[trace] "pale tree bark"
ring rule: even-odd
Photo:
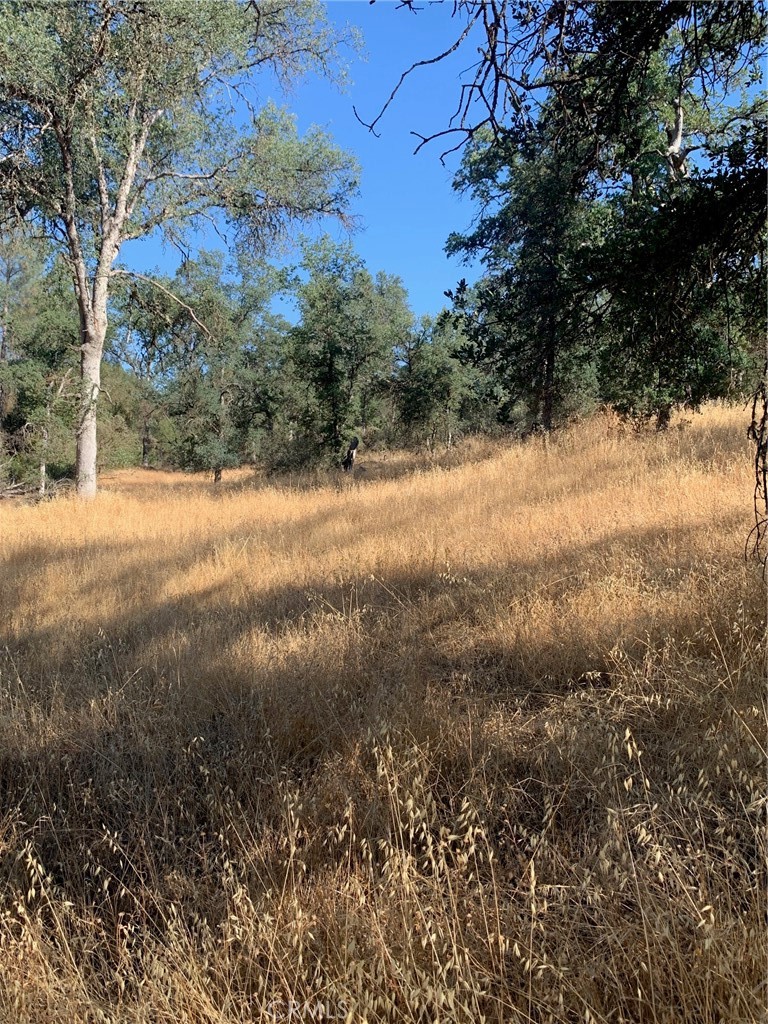
[[[46,492],[47,474],[47,455],[49,439],[49,432],[47,423],[43,429],[42,434],[42,444],[39,468],[39,483],[38,492],[41,497],[45,496]],[[46,411],[46,422],[50,417],[50,407]]]
[[[152,126],[162,114],[161,110],[152,111],[138,124],[136,118],[137,105],[135,100],[129,114],[130,141],[121,180],[112,204],[107,188],[104,167],[95,138],[91,140],[93,153],[98,165],[101,242],[95,272],[90,280],[75,217],[76,202],[72,166],[71,138],[54,124],[61,151],[66,183],[66,211],[65,220],[71,265],[81,321],[81,396],[76,445],[76,489],[79,497],[90,498],[95,496],[97,489],[97,410],[100,391],[100,374],[108,323],[109,280],[124,238],[124,229],[133,209],[129,199]]]
[[[107,306],[108,298],[108,272],[119,250],[119,245],[111,241],[104,245],[90,296],[90,314],[81,347],[81,402],[77,436],[76,461],[77,496],[88,498],[95,496],[97,489],[97,410],[100,391],[100,373],[108,322]]]
[[[671,179],[676,180],[680,177],[688,177],[688,169],[687,160],[688,150],[683,147],[684,119],[682,96],[678,96],[674,104],[675,115],[674,124],[666,130],[668,143],[666,157]]]
[[[7,362],[9,349],[8,341],[9,323],[9,308],[8,301],[6,298],[3,305],[2,320],[0,323],[0,362]]]
[[[76,471],[77,493],[80,497],[94,497],[97,489],[97,406],[100,389],[100,375],[104,336],[89,339],[83,343],[81,350],[81,402],[77,434],[76,457]]]

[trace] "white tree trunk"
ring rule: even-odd
[[[82,390],[77,437],[76,460],[76,475],[77,495],[82,498],[90,498],[95,496],[97,488],[97,404],[100,391],[100,372],[104,338],[103,333],[101,338],[88,337],[82,346],[81,355],[81,384]]]
[[[678,97],[674,105],[675,113],[674,124],[667,128],[668,147],[666,155],[670,178],[675,181],[680,177],[688,177],[687,152],[683,145],[684,121],[684,114],[682,102],[682,97]]]
[[[50,402],[46,408],[46,424],[42,431],[42,444],[40,456],[39,475],[39,485],[38,492],[41,497],[45,496],[46,492],[47,476],[47,458],[49,439],[49,427],[51,412]]]
[[[145,117],[136,135],[136,100],[130,113],[130,141],[122,176],[112,205],[110,201],[103,164],[94,139],[94,154],[99,165],[99,179],[101,214],[101,239],[97,266],[90,283],[76,219],[77,202],[75,189],[71,140],[61,128],[58,133],[64,164],[67,186],[67,216],[65,220],[74,276],[75,289],[80,310],[82,336],[81,351],[81,401],[77,435],[76,466],[76,486],[78,497],[93,498],[97,490],[97,405],[100,392],[100,371],[107,329],[107,311],[109,279],[123,240],[122,233],[132,208],[129,204],[129,195],[135,179],[138,162],[146,145],[150,129],[163,111],[158,109]]]
[[[81,396],[76,449],[76,491],[79,498],[94,498],[97,491],[97,408],[100,391],[100,372],[108,323],[107,310],[109,273],[120,246],[111,235],[102,246],[99,263],[90,293],[86,287],[76,287],[80,309],[82,332],[81,357]],[[85,267],[83,262],[79,270],[81,279],[85,279]]]
[[[9,329],[9,305],[6,297],[3,307],[2,320],[0,323],[0,362],[7,362],[9,357],[9,343],[8,339]],[[10,285],[10,280],[7,280],[6,286]]]

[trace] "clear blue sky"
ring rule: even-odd
[[[357,156],[362,168],[360,195],[353,207],[363,226],[352,240],[371,271],[383,270],[401,276],[416,314],[437,313],[446,303],[443,293],[467,272],[457,259],[448,259],[443,250],[449,232],[469,227],[474,211],[472,204],[454,193],[451,183],[460,158],[451,155],[442,166],[439,155],[456,141],[455,137],[436,140],[413,155],[419,140],[411,132],[428,135],[446,128],[460,98],[460,76],[470,58],[466,51],[437,65],[418,69],[410,76],[377,127],[378,139],[354,117],[353,104],[362,119],[371,122],[387,99],[403,71],[416,61],[431,58],[451,45],[461,27],[450,15],[452,4],[431,5],[424,3],[418,14],[397,6],[396,0],[378,0],[373,6],[365,0],[332,0],[326,5],[329,17],[336,24],[350,23],[362,31],[364,56],[351,64],[349,89],[343,95],[325,83],[313,81],[298,90],[288,103],[298,116],[301,131],[313,123],[326,126],[339,145]]]
[[[426,135],[446,128],[459,100],[460,76],[471,57],[465,52],[437,65],[419,69],[410,77],[377,127],[378,139],[355,118],[353,105],[364,120],[370,121],[378,114],[404,70],[415,61],[431,58],[453,43],[461,24],[450,17],[452,4],[431,5],[426,2],[417,14],[397,7],[396,0],[333,0],[326,4],[329,19],[337,26],[354,25],[364,37],[361,57],[349,52],[349,85],[345,92],[316,77],[298,84],[289,97],[274,94],[274,84],[264,81],[262,99],[273,98],[296,114],[301,133],[313,125],[324,126],[339,146],[355,155],[361,167],[360,191],[351,208],[360,225],[351,240],[373,274],[380,270],[402,277],[415,315],[436,314],[447,302],[443,293],[468,272],[456,258],[449,260],[443,252],[448,233],[468,227],[474,212],[472,204],[455,194],[450,184],[460,159],[452,155],[443,167],[439,156],[453,141],[437,140],[413,155],[418,140],[411,131]],[[171,274],[179,262],[177,254],[151,242],[130,244],[122,253],[127,264],[141,270],[157,268]],[[347,237],[330,223],[324,226],[334,237]]]

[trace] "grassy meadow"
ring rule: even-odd
[[[764,1020],[766,997],[765,745],[765,595],[758,569],[742,557],[751,521],[752,478],[744,409],[713,406],[662,435],[629,433],[607,418],[584,423],[544,443],[471,443],[436,456],[359,456],[366,472],[270,481],[232,473],[217,490],[204,478],[135,470],[105,476],[97,500],[81,505],[68,496],[37,505],[0,503],[0,1024],[216,1024],[343,1019],[353,1022],[533,1022],[734,1024]]]

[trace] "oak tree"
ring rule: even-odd
[[[353,163],[318,130],[300,139],[293,119],[277,107],[259,103],[258,75],[268,73],[287,85],[311,69],[333,77],[338,39],[325,23],[321,5],[314,0],[168,0],[158,4],[127,0],[32,0],[12,2],[0,5],[0,215],[41,228],[68,260],[79,311],[81,395],[77,429],[76,486],[81,497],[95,494],[97,457],[96,414],[109,312],[110,287],[116,275],[128,272],[117,263],[125,242],[161,233],[166,241],[184,247],[200,228],[232,226],[240,242],[261,249],[295,221],[343,215],[355,174]]]

